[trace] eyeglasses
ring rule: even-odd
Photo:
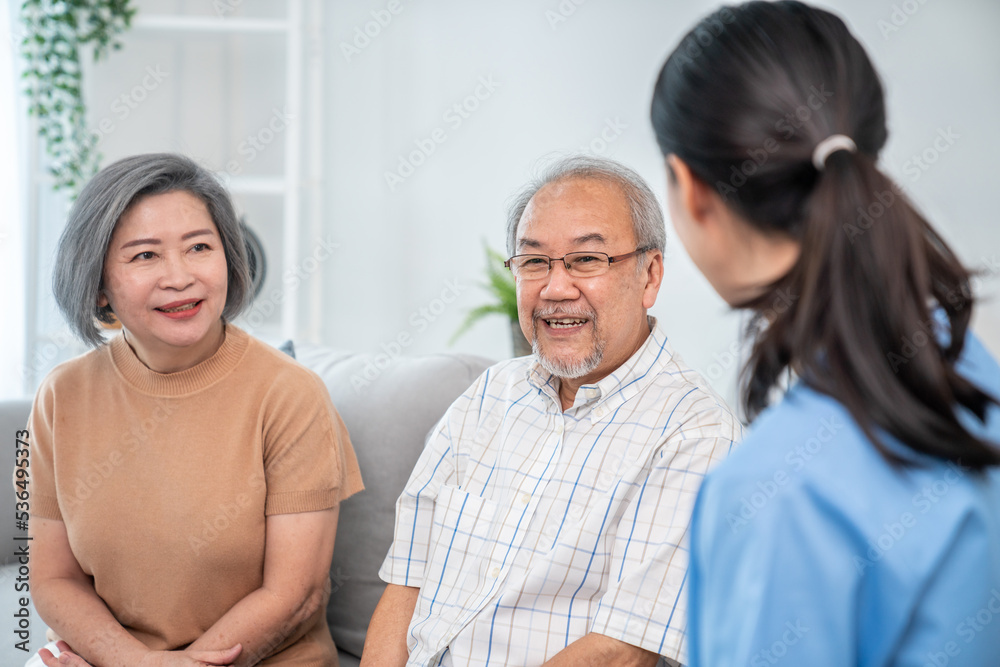
[[[554,262],[562,261],[569,275],[575,277],[594,277],[606,273],[612,263],[619,262],[650,250],[650,248],[639,248],[629,253],[615,256],[599,252],[578,252],[570,253],[560,258],[552,258],[545,255],[530,254],[516,255],[505,261],[504,266],[512,271],[515,277],[526,280],[541,279],[548,275]]]

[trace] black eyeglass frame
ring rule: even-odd
[[[513,269],[511,265],[512,261],[519,257],[530,257],[545,258],[548,262],[548,268],[545,274],[534,279],[541,279],[551,274],[553,262],[562,261],[565,269],[569,272],[570,268],[564,259],[570,255],[604,255],[608,260],[608,269],[613,264],[643,253],[648,252],[654,248],[647,247],[641,247],[629,253],[613,256],[608,255],[607,253],[595,251],[579,251],[573,252],[558,258],[554,258],[544,255],[531,253],[516,255],[509,258],[504,262],[504,266],[513,273]]]

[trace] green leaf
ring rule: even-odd
[[[121,44],[118,38],[128,27],[137,10],[130,5],[130,0],[63,0],[58,11],[50,0],[23,0],[19,17],[25,31],[20,50],[27,66],[21,77],[27,81],[23,91],[32,101],[27,111],[40,119],[38,132],[43,141],[46,153],[53,158],[48,168],[54,177],[55,189],[66,189],[74,199],[80,186],[97,172],[101,157],[93,148],[95,143],[93,135],[86,126],[86,111],[82,95],[82,81],[79,44],[97,43],[94,53],[95,60],[106,52],[108,44],[117,49]]]
[[[504,308],[497,304],[485,304],[474,309],[469,312],[458,329],[449,340],[448,344],[451,345],[463,334],[471,328],[477,321],[490,314],[500,314],[505,315],[507,314]]]
[[[486,282],[480,283],[486,291],[492,295],[494,301],[471,310],[450,340],[448,345],[452,344],[476,322],[483,317],[492,314],[504,315],[509,322],[517,321],[518,317],[516,297],[516,285],[512,274],[504,267],[505,258],[499,253],[484,245],[487,260],[486,271]]]

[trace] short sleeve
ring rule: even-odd
[[[37,391],[29,418],[27,439],[29,443],[28,455],[29,485],[29,515],[47,519],[62,520],[56,489],[55,471],[54,432],[56,402],[54,389],[49,381],[45,381]]]
[[[482,401],[481,395],[485,391],[487,372],[451,405],[442,418],[430,433],[426,444],[397,502],[393,538],[389,551],[379,571],[380,578],[387,583],[420,588],[423,584],[425,568],[428,560],[435,504],[442,486],[457,484],[459,476],[454,447],[464,424],[476,424]]]
[[[265,515],[318,511],[334,507],[341,501],[363,489],[360,472],[347,429],[332,403],[324,385],[310,370],[296,368],[275,379],[266,399],[262,428],[264,468],[266,486]]]
[[[779,657],[788,664],[818,667],[853,664],[855,659],[851,622],[856,595],[855,549],[843,526],[843,519],[804,483],[794,483],[770,496],[756,487],[751,493],[745,483],[736,484],[710,476],[700,491],[693,516],[691,540],[689,651],[692,665],[735,666],[772,663]]]

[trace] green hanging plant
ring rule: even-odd
[[[52,160],[48,170],[54,178],[54,190],[67,190],[73,198],[98,169],[100,157],[96,149],[97,138],[86,127],[86,109],[82,95],[81,52],[86,45],[93,45],[93,56],[95,61],[107,55],[109,49],[119,49],[121,45],[117,38],[129,27],[136,10],[129,6],[131,0],[26,0],[22,5],[20,18],[25,30],[25,36],[21,43],[21,53],[25,61],[26,94],[30,97],[29,114],[36,116],[39,122],[38,132],[45,142],[46,151]]]
[[[515,353],[518,357],[530,353],[531,347],[524,339],[519,324],[515,282],[512,274],[504,265],[505,257],[496,251],[485,246],[487,260],[486,273],[487,281],[481,284],[494,298],[493,302],[479,306],[471,310],[448,343],[453,343],[483,317],[493,314],[499,314],[506,317],[510,324]]]

